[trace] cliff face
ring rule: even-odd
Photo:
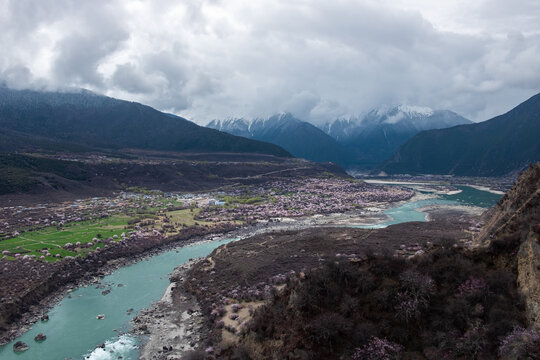
[[[517,267],[518,271],[518,287],[523,295],[525,300],[527,321],[532,327],[540,328],[540,245],[538,241],[538,233],[534,234],[531,232],[520,246],[517,259],[518,263]]]
[[[540,193],[540,163],[535,163],[523,172],[512,189],[502,197],[499,202],[485,217],[486,225],[477,239],[478,244],[501,246],[500,243],[517,243],[517,257],[515,261],[518,278],[518,287],[524,297],[526,308],[526,313],[529,325],[540,328]],[[512,258],[513,254],[507,254]]]
[[[538,227],[540,220],[540,162],[530,166],[527,170],[523,172],[510,191],[503,196],[493,209],[488,212],[485,217],[486,225],[476,240],[482,244],[488,244],[491,239],[512,236],[519,236],[523,238],[521,232],[527,233],[530,231],[534,231],[538,232]]]

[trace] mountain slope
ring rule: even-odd
[[[338,119],[321,127],[328,134],[350,149],[349,152],[354,153],[356,165],[370,167],[390,158],[401,145],[421,131],[432,129],[441,129],[463,124],[470,124],[471,121],[453,112],[446,110],[432,110],[428,108],[401,105],[393,108],[372,110],[360,119]]]
[[[484,122],[475,124],[458,126],[446,129],[421,132],[403,145],[391,160],[381,168],[388,173],[420,173],[489,176],[500,176],[520,170],[529,164],[540,160],[540,94],[538,94],[506,113]]]
[[[44,203],[96,196],[108,196],[114,192],[135,187],[166,191],[201,191],[234,184],[254,184],[270,180],[300,177],[318,177],[333,174],[338,177],[348,177],[344,170],[333,164],[317,164],[300,159],[280,157],[262,154],[214,153],[159,153],[143,152],[144,158],[126,158],[108,157],[101,154],[97,157],[79,157],[70,153],[69,160],[53,155],[37,155],[6,153],[0,153],[0,206]]]
[[[0,132],[14,131],[20,133],[44,138],[51,142],[85,145],[90,147],[115,149],[128,148],[176,151],[205,152],[244,152],[269,154],[279,156],[290,156],[287,152],[275,145],[246,139],[199,126],[183,118],[170,116],[142,104],[114,99],[85,91],[67,93],[53,92],[40,92],[28,90],[16,90],[0,87]],[[23,146],[24,142],[15,140],[13,147]]]
[[[335,140],[316,127],[308,123],[295,118],[290,114],[275,115],[267,119],[256,119],[249,121],[242,119],[214,120],[206,126],[232,134],[262,141],[269,142],[281,146],[295,156],[318,162],[325,162],[330,161],[335,162],[341,165],[346,165],[347,161],[347,155],[343,147]]]

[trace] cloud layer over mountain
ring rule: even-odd
[[[423,0],[406,1],[302,0],[264,0],[248,2],[239,0],[149,1],[100,0],[88,1],[64,0],[0,0],[0,39],[3,54],[0,58],[0,81],[12,87],[50,88],[83,87],[112,96],[141,102],[205,123],[213,118],[266,116],[282,111],[288,111],[305,120],[324,122],[331,118],[359,114],[379,105],[409,104],[451,109],[474,120],[484,120],[511,108],[540,89],[540,2],[525,0],[485,0],[472,2],[454,1],[450,4]]]

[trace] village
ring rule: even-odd
[[[257,221],[278,220],[282,218],[311,216],[317,214],[344,213],[360,209],[369,208],[376,204],[397,202],[410,199],[414,195],[413,191],[397,187],[369,185],[363,182],[338,179],[313,179],[307,182],[302,180],[277,181],[255,188],[241,187],[229,192],[228,196],[220,196],[224,201],[226,206],[205,206],[196,218],[214,221]]]
[[[229,187],[211,193],[170,193],[134,188],[118,193],[115,197],[83,199],[68,203],[44,204],[31,207],[0,207],[0,248],[2,260],[10,261],[18,259],[54,262],[67,258],[81,257],[135,237],[168,237],[176,235],[190,227],[211,227],[226,224],[231,227],[264,222],[278,222],[286,218],[298,218],[316,215],[354,212],[409,199],[414,195],[414,191],[395,186],[386,186],[367,184],[361,181],[326,178],[315,178],[307,181],[294,179],[275,181],[258,185]]]

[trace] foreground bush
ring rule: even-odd
[[[327,263],[324,267],[307,273],[304,280],[291,279],[281,295],[276,295],[269,305],[257,309],[245,335],[257,342],[258,349],[266,358],[307,359],[396,359],[421,354],[430,359],[489,359],[521,351],[530,351],[531,346],[538,346],[538,340],[524,330],[512,330],[517,326],[524,326],[522,301],[515,288],[515,276],[512,271],[498,268],[478,255],[464,254],[455,249],[441,249],[413,262],[389,257],[374,257],[362,263],[355,263],[341,259]]]
[[[399,359],[399,354],[403,351],[403,346],[389,341],[385,339],[381,339],[376,337],[372,337],[370,341],[366,345],[361,348],[356,349],[355,353],[352,357],[353,360],[386,360]]]
[[[529,330],[519,327],[517,327],[502,340],[499,349],[499,354],[502,358],[509,359],[534,359],[532,360],[540,359],[540,331],[531,329]]]

